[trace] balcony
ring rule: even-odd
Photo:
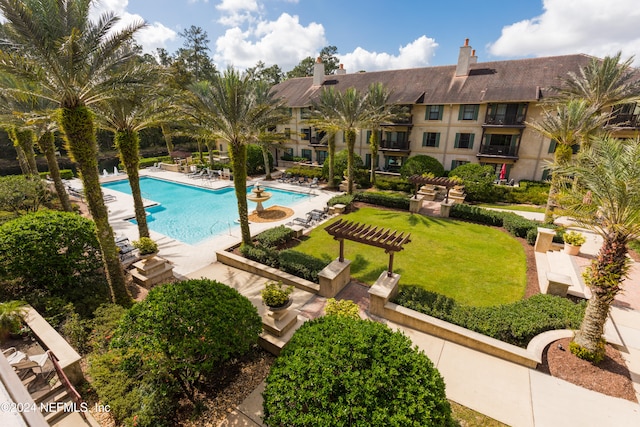
[[[527,108],[527,104],[518,103],[508,104],[489,104],[487,110],[483,127],[487,128],[494,127],[507,127],[524,128]]]
[[[323,141],[321,137],[316,136],[312,136],[309,141],[310,141],[310,146],[317,148],[327,147],[328,146],[328,142],[327,140]]]
[[[618,127],[627,128],[640,128],[640,115],[630,114],[617,114],[610,118],[607,125]]]
[[[525,128],[524,116],[517,116],[495,115],[491,116],[487,115],[484,122],[483,126],[488,127],[510,127]]]
[[[479,158],[493,158],[518,159],[518,147],[509,145],[486,145],[484,144],[480,146],[480,151],[475,155]]]
[[[384,152],[392,152],[403,153],[410,154],[410,141],[388,141],[384,140],[380,142],[379,149]]]

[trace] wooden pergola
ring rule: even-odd
[[[420,186],[428,184],[446,187],[446,192],[445,203],[448,202],[448,197],[450,189],[455,186],[461,184],[459,182],[445,177],[425,177],[421,175],[413,175],[407,179],[414,185],[414,196],[417,196],[418,188]]]
[[[389,253],[389,261],[387,275],[392,276],[393,261],[394,253],[404,249],[403,245],[410,242],[410,233],[405,234],[400,232],[389,229],[380,228],[370,225],[362,224],[341,219],[326,227],[325,229],[334,239],[340,241],[340,248],[339,261],[344,262],[344,239],[353,241],[385,249],[385,253]]]

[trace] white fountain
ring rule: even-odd
[[[262,203],[263,202],[270,199],[272,197],[271,193],[267,192],[261,187],[259,183],[257,183],[252,190],[252,194],[247,194],[247,200],[257,203],[256,210],[257,213],[263,212],[264,210]]]

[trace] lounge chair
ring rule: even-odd
[[[192,177],[194,179],[204,179],[208,177],[209,172],[209,168],[205,168],[201,170],[201,172],[197,174]]]
[[[299,225],[300,225],[306,228],[310,227],[313,223],[314,222],[312,217],[310,216],[312,215],[307,215],[306,219],[298,217],[294,219],[293,218],[293,223]]]
[[[161,163],[157,162],[152,165],[154,166],[150,166],[146,168],[147,170],[152,171],[156,171],[161,169],[160,164]]]
[[[20,371],[30,369],[39,369],[39,374],[43,374],[43,368],[48,359],[47,353],[29,356],[13,347],[5,350],[3,352],[9,363],[16,371]]]
[[[292,175],[291,173],[287,173],[282,175],[277,179],[279,182],[285,183],[289,181],[291,179]]]
[[[318,178],[316,177],[315,176],[309,184],[308,183],[309,187],[318,187]]]
[[[113,202],[117,200],[117,198],[113,195],[108,194],[104,194],[103,197],[103,201],[106,203]]]
[[[298,181],[297,183],[300,185],[304,185],[308,183],[308,178],[304,176],[301,176]]]
[[[206,173],[206,167],[205,169],[197,170],[186,175],[189,178],[195,178],[199,176],[201,176]]]

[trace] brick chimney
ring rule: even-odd
[[[324,78],[325,70],[323,62],[321,57],[317,57],[316,63],[314,64],[313,75],[313,86],[319,86],[323,84]]]
[[[471,63],[471,53],[472,49],[469,45],[469,40],[467,37],[464,44],[460,49],[457,66],[456,69],[455,76],[464,76],[468,75],[470,63]]]
[[[346,69],[345,71],[344,66],[343,64],[339,64],[339,69],[335,71],[337,75],[342,75],[346,74]]]

